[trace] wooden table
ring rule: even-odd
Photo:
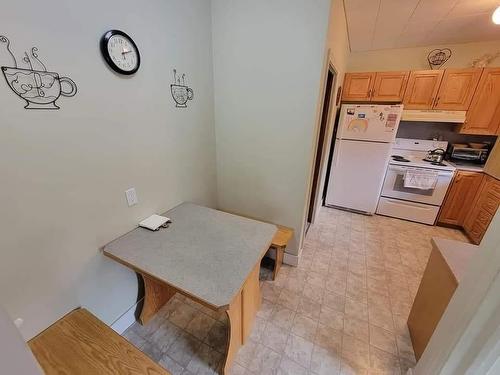
[[[216,311],[225,311],[229,320],[228,342],[223,371],[227,373],[235,354],[248,337],[261,302],[259,279],[260,262],[268,249],[277,230],[275,225],[264,223],[189,203],[184,203],[163,214],[173,220],[169,228],[153,232],[143,228],[137,228],[104,247],[104,254],[134,270],[143,277],[145,288],[144,304],[140,317],[141,324],[146,324],[164,304],[178,292]]]

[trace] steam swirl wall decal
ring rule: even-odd
[[[10,47],[10,40],[6,37],[0,34],[0,43],[6,44],[6,49],[13,61],[13,66],[7,67],[2,65],[1,69],[5,79],[11,90],[18,96],[26,101],[25,109],[35,109],[56,110],[61,108],[56,103],[60,96],[71,97],[77,94],[77,87],[73,80],[67,77],[60,77],[58,73],[48,71],[44,63],[40,60],[37,47],[32,47],[29,55],[25,51],[22,61],[28,68],[22,68],[18,66],[17,60]]]
[[[173,69],[174,82],[171,86],[171,93],[174,100],[177,108],[187,108],[187,100],[191,100],[194,98],[194,94],[193,90],[186,85],[185,80],[185,73],[180,76],[177,75],[177,70]]]

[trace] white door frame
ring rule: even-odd
[[[414,375],[425,375],[434,374],[438,375],[483,374],[494,374],[496,369],[500,368],[500,219],[499,211],[491,223],[477,253],[471,261],[465,274],[435,330],[422,356],[413,371]]]

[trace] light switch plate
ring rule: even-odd
[[[125,191],[127,202],[129,207],[134,205],[138,204],[138,200],[135,188],[131,188]]]

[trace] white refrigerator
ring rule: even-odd
[[[341,109],[331,164],[326,197],[325,202],[327,206],[332,206],[373,214],[376,210],[386,170],[391,153],[392,146],[395,139],[404,105],[367,105],[343,104]]]

